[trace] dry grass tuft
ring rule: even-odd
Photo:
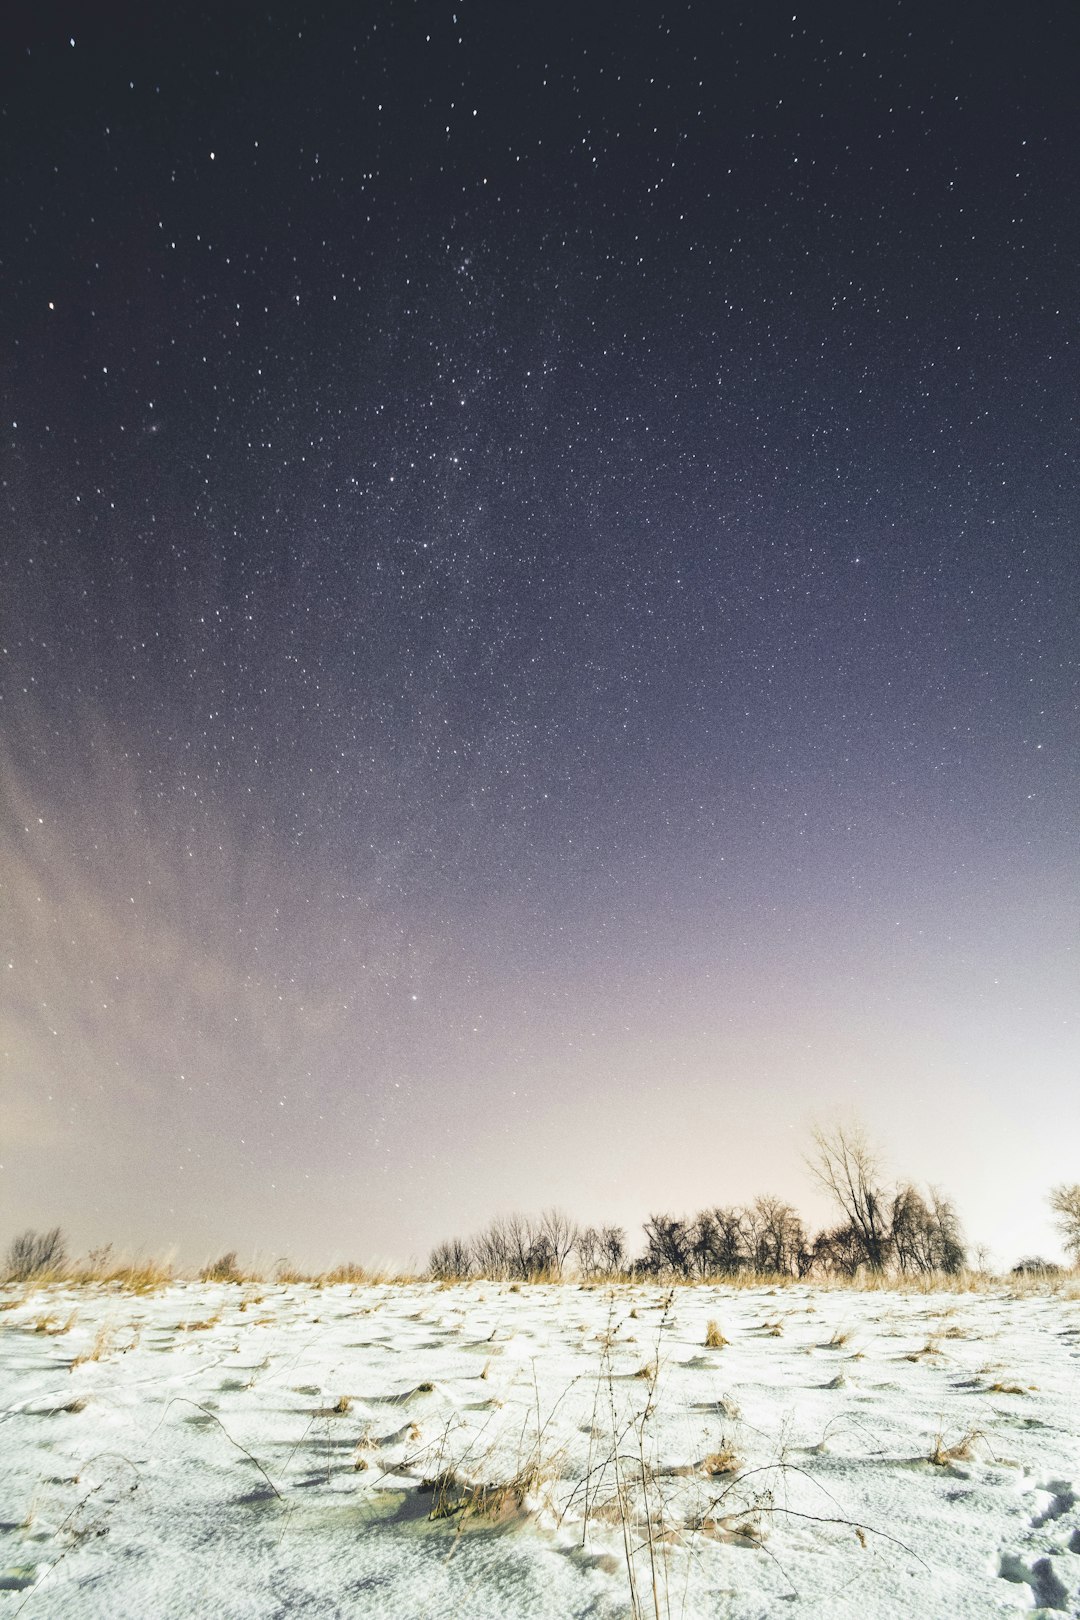
[[[107,1324],[101,1324],[89,1349],[82,1354],[75,1357],[71,1365],[72,1370],[87,1363],[100,1361],[106,1357],[113,1347],[114,1336],[112,1327]]]
[[[463,1479],[450,1469],[421,1482],[420,1491],[433,1494],[434,1500],[428,1516],[431,1521],[455,1518],[462,1529],[472,1520],[487,1525],[502,1524],[526,1512],[528,1499],[552,1476],[552,1468],[533,1463],[522,1468],[509,1480],[494,1482],[479,1482]]]
[[[164,1262],[147,1261],[125,1267],[108,1279],[112,1283],[118,1284],[123,1290],[137,1294],[147,1294],[159,1291],[171,1285],[174,1279],[172,1267]]]
[[[741,1460],[732,1447],[722,1446],[720,1450],[705,1456],[698,1469],[709,1477],[717,1477],[737,1473],[741,1466]]]
[[[57,1322],[56,1318],[51,1315],[46,1315],[38,1318],[30,1330],[36,1334],[43,1334],[49,1336],[61,1336],[69,1332],[75,1323],[77,1316],[77,1311],[73,1309],[63,1322]]]
[[[707,1323],[704,1344],[706,1348],[719,1349],[726,1347],[729,1343],[728,1339],[724,1336],[717,1321],[710,1319]]]
[[[73,1274],[72,1281],[78,1284],[97,1283],[116,1288],[121,1291],[144,1295],[159,1291],[171,1285],[174,1280],[174,1273],[171,1265],[163,1261],[147,1260],[143,1261],[114,1263],[95,1267],[88,1264]]]
[[[946,1446],[941,1430],[937,1432],[928,1459],[935,1466],[946,1467],[956,1462],[969,1460],[974,1456],[977,1443],[985,1438],[979,1429],[971,1429],[964,1432],[952,1446]]]
[[[429,1521],[434,1521],[451,1517],[464,1508],[466,1487],[452,1470],[446,1470],[438,1474],[422,1480],[419,1487],[420,1492],[433,1495],[434,1500],[428,1515]]]
[[[366,1268],[358,1263],[349,1261],[339,1264],[315,1279],[317,1286],[333,1286],[340,1285],[363,1286],[375,1280],[374,1275]]]

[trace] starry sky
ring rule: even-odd
[[[1028,8],[925,4],[376,3],[345,6],[15,7],[0,50],[3,402],[0,424],[0,1231],[59,1222],[82,1245],[402,1262],[504,1210],[561,1204],[582,1219],[623,1221],[773,1192],[824,1218],[803,1160],[812,1123],[858,1112],[896,1174],[942,1183],[999,1262],[1055,1247],[1044,1195],[1079,1174],[1077,317],[1080,312],[1080,14],[1063,0]]]

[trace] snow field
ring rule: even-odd
[[[1061,1290],[946,1294],[783,1288],[462,1284],[316,1287],[179,1283],[145,1297],[98,1287],[0,1288],[0,1617],[177,1617],[364,1616],[366,1620],[468,1619],[765,1617],[796,1610],[859,1620],[1080,1613],[1080,1302]],[[725,1343],[707,1348],[712,1323]]]

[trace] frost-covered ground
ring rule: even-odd
[[[97,1288],[0,1291],[0,1617],[362,1616],[369,1620],[433,1617],[773,1617],[795,1611],[861,1620],[1080,1613],[1080,1301],[1060,1293],[909,1294],[837,1290],[533,1286],[477,1284],[334,1287],[179,1284],[145,1297]],[[710,1319],[729,1343],[705,1348]]]

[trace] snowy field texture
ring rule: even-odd
[[[675,1617],[787,1615],[975,1620],[1037,1612],[1080,1616],[1080,1298],[1072,1287],[930,1294],[841,1289],[467,1284],[315,1287],[179,1283],[144,1297],[101,1286],[0,1289],[0,1618],[361,1616],[368,1620]]]

